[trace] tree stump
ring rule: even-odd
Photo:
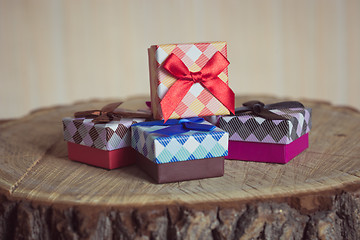
[[[310,133],[310,148],[285,165],[225,160],[225,173],[224,177],[164,184],[154,184],[150,178],[135,166],[127,167],[110,171],[71,161],[67,157],[66,143],[63,139],[61,119],[77,111],[98,108],[112,101],[94,101],[40,110],[20,119],[3,122],[0,127],[0,239],[360,239],[360,123],[360,112],[350,108],[333,106],[328,103],[302,100],[306,106],[313,108],[313,127]],[[267,103],[283,100],[271,97],[243,96],[236,99],[237,106],[248,100],[257,99]]]

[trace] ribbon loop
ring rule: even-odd
[[[199,83],[224,105],[231,113],[234,113],[235,96],[233,92],[226,83],[223,82],[218,76],[229,64],[228,60],[219,52],[216,52],[200,71],[196,72],[191,72],[181,60],[173,53],[165,60],[162,66],[166,70],[172,75],[177,78],[176,82],[172,85],[161,101],[161,108],[165,122],[169,119],[171,115],[190,89],[194,83]]]
[[[139,118],[151,118],[151,114],[147,113],[148,112],[131,111],[124,109],[117,108],[123,103],[121,102],[115,102],[117,103],[112,103],[105,106],[100,110],[92,110],[77,112],[74,113],[74,117],[77,118],[82,118],[93,119],[92,122],[96,124],[105,123],[107,123],[111,121],[118,121],[122,119],[120,118],[134,118],[138,117]]]
[[[251,101],[250,101],[243,103],[243,106],[251,106],[249,107],[256,105],[264,106],[266,105],[262,102],[257,100],[253,100]]]
[[[213,130],[216,126],[205,124],[201,124],[204,120],[203,118],[195,117],[194,118],[176,119],[169,119],[169,120],[165,122],[164,120],[154,121],[136,123],[131,126],[168,126],[165,128],[160,129],[150,132],[154,133],[170,136],[178,134],[185,133],[191,130],[200,131],[209,131]]]
[[[242,113],[250,112],[257,116],[270,120],[288,120],[287,118],[278,114],[271,112],[270,110],[276,109],[295,108],[304,108],[304,106],[302,103],[295,101],[288,101],[280,102],[272,104],[265,105],[264,103],[256,100],[252,100],[254,101],[250,101],[243,103],[243,107],[237,108],[235,110],[235,115]]]

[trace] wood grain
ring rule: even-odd
[[[205,240],[209,236],[215,239],[230,239],[243,236],[266,236],[276,234],[280,237],[292,236],[296,238],[313,235],[318,237],[322,234],[341,234],[344,229],[356,226],[360,229],[360,217],[355,214],[360,212],[360,145],[357,141],[360,137],[360,113],[354,109],[343,107],[338,107],[322,102],[303,100],[305,106],[313,108],[313,127],[310,133],[310,147],[286,165],[225,160],[225,173],[224,177],[166,184],[154,184],[148,176],[134,166],[109,171],[70,161],[67,157],[66,143],[62,139],[61,117],[70,116],[74,111],[99,108],[109,101],[96,101],[40,110],[20,119],[6,122],[0,125],[0,177],[0,220],[16,219],[15,226],[19,228],[13,236],[9,232],[10,227],[4,223],[0,229],[6,236],[14,237],[18,234],[28,234],[41,229],[44,238],[51,238],[55,231],[61,232],[61,227],[51,225],[63,221],[63,236],[69,232],[66,228],[72,226],[71,234],[89,239],[110,230],[109,238],[127,235],[129,240],[136,236],[151,236],[155,239],[165,239],[170,235],[179,239],[196,237]],[[256,96],[243,96],[236,99],[237,105],[247,100],[258,99],[268,103],[280,100],[272,97]],[[338,229],[327,228],[332,221],[346,221],[353,221],[354,226],[340,225]],[[283,232],[276,233],[266,229],[266,223],[277,225]],[[359,230],[347,231],[355,237],[360,237]],[[28,230],[19,224],[23,221],[29,225]],[[346,210],[342,219],[335,214]],[[71,217],[80,218],[78,223],[71,222]],[[95,220],[83,220],[90,214]],[[102,228],[89,230],[92,225]],[[300,228],[301,234],[295,234]],[[295,217],[299,220],[288,220]]]

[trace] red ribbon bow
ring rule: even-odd
[[[173,53],[164,61],[163,66],[168,72],[177,78],[177,80],[171,87],[165,95],[160,104],[161,104],[164,120],[166,122],[194,83],[199,83],[224,105],[230,112],[234,114],[235,95],[228,85],[221,80],[218,76],[229,64],[228,60],[219,52],[216,52],[213,56],[199,72],[191,72],[181,60]]]

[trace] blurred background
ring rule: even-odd
[[[40,0],[32,1],[0,0],[0,118],[10,118],[22,116],[34,109],[56,105],[68,104],[81,100],[111,98],[123,98],[141,94],[150,95],[149,85],[147,48],[154,44],[217,41],[228,41],[229,83],[236,94],[263,94],[294,99],[312,99],[325,100],[340,105],[347,105],[360,109],[360,0],[325,0],[321,1],[307,0],[298,1],[218,0],[164,0],[92,1],[78,0],[74,1]]]

